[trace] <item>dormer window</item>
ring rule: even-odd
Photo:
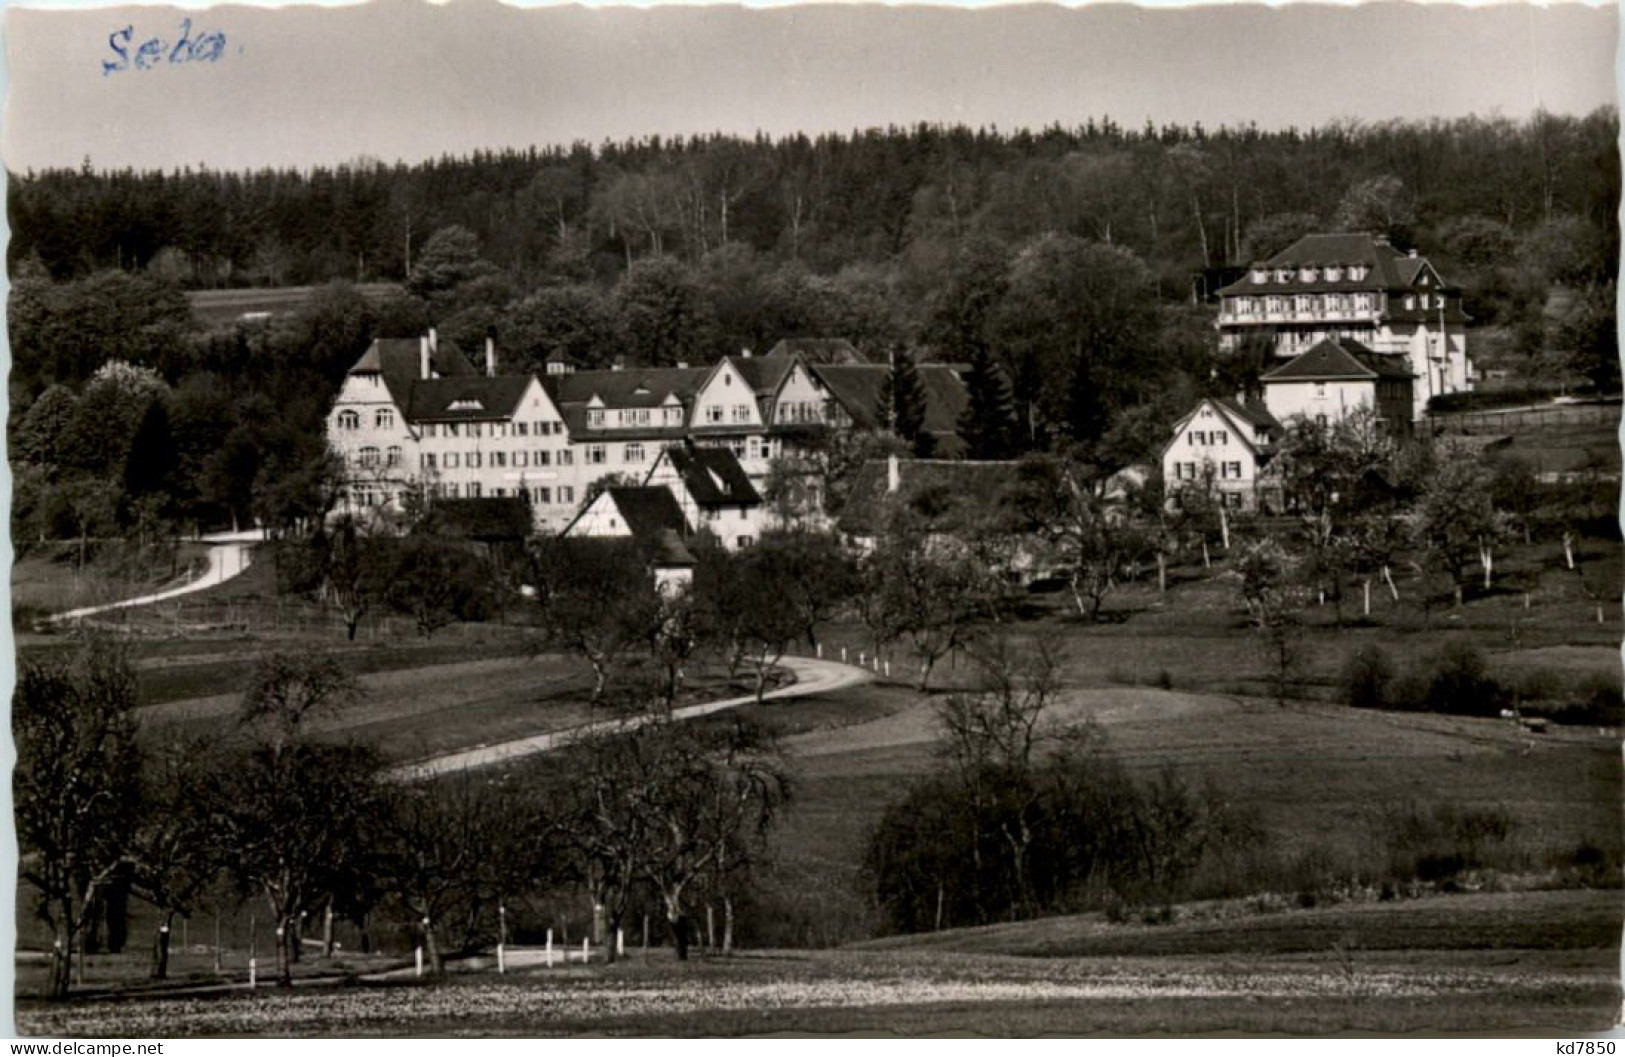
[[[590,409],[587,414],[587,424],[589,428],[602,428],[604,424],[605,413],[603,409]]]
[[[1276,281],[1279,283],[1288,283],[1292,282],[1293,272],[1290,268],[1283,268],[1276,271]]]
[[[1256,284],[1262,284],[1266,282],[1268,277],[1266,270],[1261,268],[1252,269],[1251,278],[1252,282]]]
[[[451,401],[448,410],[456,411],[483,410],[483,406],[482,402],[474,398],[462,398]]]
[[[1308,283],[1313,283],[1318,281],[1319,277],[1319,269],[1314,266],[1305,266],[1300,271],[1300,277],[1303,282]]]
[[[1340,282],[1343,276],[1341,267],[1336,265],[1332,265],[1326,267],[1325,274],[1325,279],[1329,282]]]
[[[1349,269],[1349,279],[1352,281],[1359,281],[1365,279],[1368,269],[1363,265],[1352,265]]]

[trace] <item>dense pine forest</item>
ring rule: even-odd
[[[1330,124],[1312,129],[1122,127],[1107,120],[1030,132],[925,126],[781,139],[711,136],[486,153],[393,167],[369,159],[310,171],[215,172],[51,171],[15,175],[10,183],[13,452],[48,469],[45,480],[104,475],[137,439],[149,390],[160,391],[164,418],[141,436],[177,465],[175,482],[145,483],[204,521],[267,513],[305,485],[300,468],[319,456],[320,417],[339,378],[372,336],[413,336],[430,325],[467,348],[495,331],[507,368],[531,369],[557,351],[588,367],[613,362],[698,363],[793,336],[845,337],[876,359],[898,350],[978,366],[973,377],[1008,379],[1009,393],[981,394],[979,408],[1015,406],[1024,428],[978,454],[1104,443],[1109,463],[1142,459],[1197,389],[1243,385],[1257,363],[1218,361],[1206,294],[1233,268],[1275,252],[1310,230],[1366,230],[1422,250],[1466,293],[1475,361],[1517,377],[1585,376],[1607,388],[1618,378],[1614,317],[1620,175],[1617,112],[1608,108],[1586,115]],[[210,330],[191,316],[183,292],[197,288],[320,286],[297,314]],[[121,416],[73,414],[109,360],[148,370]],[[400,283],[400,294],[367,300],[352,283]]]

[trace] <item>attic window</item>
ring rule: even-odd
[[[650,391],[646,384],[639,383],[633,391],[634,395],[648,395]]]
[[[729,491],[727,487],[715,471],[707,470],[707,473],[716,489],[725,494]]]
[[[449,406],[448,410],[458,411],[473,410],[484,410],[484,405],[480,400],[473,398],[464,398],[453,400]]]

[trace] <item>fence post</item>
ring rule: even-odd
[[[497,961],[499,974],[505,973],[505,948],[506,928],[505,905],[499,904],[499,932],[497,948]]]
[[[590,936],[584,936],[582,942],[582,960],[584,965],[590,963]]]
[[[415,963],[415,976],[420,977],[423,975],[423,949],[421,945],[414,947]]]
[[[551,967],[553,963],[553,931],[550,927],[546,933],[545,960],[547,966]]]

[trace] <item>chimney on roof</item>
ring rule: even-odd
[[[488,330],[485,341],[485,372],[488,377],[496,377],[496,354],[494,340],[494,331]]]
[[[680,360],[676,362],[676,367],[679,369],[687,369],[689,365],[686,360]]]
[[[431,353],[437,354],[438,350],[437,330],[432,327],[428,329],[428,342]]]
[[[900,488],[900,464],[897,456],[894,452],[888,456],[887,465],[887,494],[896,494]]]
[[[431,377],[431,344],[429,336],[421,336],[420,341],[420,378],[426,380]]]
[[[1418,257],[1418,252],[1415,248],[1408,250],[1408,257],[1414,259]]]
[[[619,371],[624,369],[624,356],[617,355],[612,361],[610,370]]]
[[[1384,233],[1379,233],[1372,236],[1373,242],[1379,246],[1390,246],[1389,236]]]
[[[748,347],[743,347],[741,350],[741,358],[748,359],[752,357],[752,350]]]

